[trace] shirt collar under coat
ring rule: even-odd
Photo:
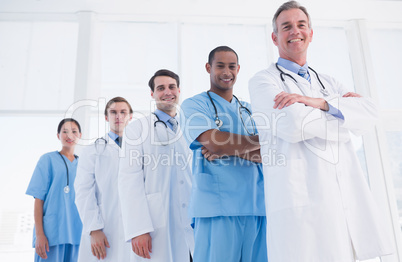
[[[116,144],[118,147],[118,145],[115,140],[119,137],[118,135],[111,131],[109,131],[108,135],[110,139],[108,140],[113,140],[114,144]]]
[[[163,121],[172,131],[173,128],[172,124],[171,124],[167,121],[172,118],[171,116],[164,112],[158,109],[156,109],[155,112],[154,112],[159,119],[159,120]],[[177,113],[174,118],[175,118],[178,124],[179,124],[179,121],[177,117]]]
[[[298,64],[286,59],[279,57],[278,60],[278,65],[296,74],[298,74],[299,70],[303,67],[304,68],[309,72],[308,68],[308,64],[306,61],[306,64],[302,66],[298,65]]]

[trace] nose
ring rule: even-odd
[[[230,75],[231,73],[229,67],[225,67],[223,73],[226,75]]]
[[[295,35],[299,33],[300,32],[299,28],[295,25],[291,27],[290,33]]]
[[[170,95],[172,92],[173,91],[169,88],[166,88],[164,94],[166,95]]]

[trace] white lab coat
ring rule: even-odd
[[[166,127],[160,122],[154,127],[156,118],[153,114],[130,123],[126,128],[123,140],[124,144],[122,149],[126,155],[120,160],[119,183],[119,195],[121,200],[125,240],[131,243],[131,238],[150,232],[152,239],[152,246],[151,261],[135,256],[134,261],[187,262],[189,261],[189,252],[193,252],[194,245],[193,232],[190,219],[187,212],[187,208],[190,197],[191,185],[191,172],[190,168],[191,158],[191,153],[182,134],[179,126],[176,135],[171,129]]]
[[[303,78],[281,67],[284,72],[293,76],[298,82],[299,88],[290,77],[284,76],[287,86],[281,81],[279,72],[273,63],[269,68],[258,73],[249,81],[249,89],[253,111],[259,132],[264,169],[265,194],[267,217],[267,233],[268,261],[273,262],[343,262],[354,261],[354,252],[357,259],[362,260],[392,253],[393,249],[388,232],[377,205],[371,194],[351,141],[349,131],[358,134],[373,127],[377,119],[377,109],[370,98],[341,98],[348,91],[334,79],[324,75],[320,75],[321,80],[330,94],[326,99],[333,106],[341,110],[345,120],[341,120],[320,110],[297,103],[280,110],[273,108],[275,96],[282,91],[314,97],[325,97],[320,91],[321,87],[314,73],[311,73],[311,84]]]
[[[106,257],[103,261],[109,261],[113,262],[120,261],[129,261],[131,255],[131,245],[124,240],[123,224],[121,215],[120,202],[118,196],[118,184],[119,146],[106,134],[107,145],[103,140],[99,139],[96,143],[85,148],[80,156],[77,170],[77,174],[74,185],[76,192],[76,197],[75,202],[79,212],[83,225],[78,261],[86,262],[95,261],[99,261],[91,252],[90,232],[95,230],[102,229],[108,240],[111,248],[106,248]]]

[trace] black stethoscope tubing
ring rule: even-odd
[[[215,119],[214,121],[216,125],[220,128],[223,124],[222,120],[220,120],[218,114],[217,109],[213,100],[209,93],[211,91],[207,91],[207,94],[214,108],[215,114]],[[236,100],[241,108],[245,109],[251,116],[251,113],[248,108],[244,107],[237,97],[234,94],[233,96]]]
[[[208,93],[211,91],[207,91],[207,94],[214,108],[215,114],[215,119],[214,121],[218,128],[220,128],[223,124],[222,120],[219,119],[218,112],[215,103],[214,103],[212,98],[210,94]],[[252,116],[251,112],[247,107],[243,106],[243,105],[238,98],[234,95],[233,96],[236,100],[239,105],[239,108],[244,109],[250,116],[250,117]]]
[[[160,118],[154,113],[152,113],[156,118],[158,120],[154,121],[154,127],[157,138],[158,136],[159,141],[162,146],[165,146],[169,145],[169,139],[167,143],[166,143],[162,141],[161,142],[159,135],[157,130],[156,132],[156,126],[158,123],[162,123],[166,129],[167,131],[168,127],[167,125],[164,121],[160,120]]]
[[[104,142],[104,147],[101,154],[103,154],[103,153],[105,150],[108,143],[108,142],[105,138],[101,137],[102,138],[97,138],[95,142],[95,148],[98,154],[99,154],[98,148],[99,142],[99,141],[103,140]]]
[[[64,163],[66,168],[67,173],[66,177],[67,175],[67,183],[65,187],[64,186],[64,191],[65,193],[69,193],[69,170],[66,162],[64,158],[60,152],[58,152]],[[78,158],[76,157],[78,156],[74,155],[75,158]]]
[[[158,123],[162,123],[165,127],[166,128],[168,128],[167,124],[161,120],[159,118],[155,113],[151,113],[154,115],[155,115],[155,116],[157,120],[155,121],[154,122],[154,128],[156,128],[156,124]]]
[[[283,70],[282,71],[278,65],[278,63],[275,64],[275,65],[277,69],[280,73],[280,77],[282,82],[285,82],[284,75],[292,79],[296,84],[298,83],[296,79],[291,75],[287,73],[286,74]],[[315,70],[310,67],[308,67],[316,76],[322,88],[321,91],[324,95],[328,95],[328,92],[320,79],[319,75],[318,74]]]

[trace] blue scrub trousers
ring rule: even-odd
[[[47,259],[42,259],[39,255],[35,253],[35,262],[75,262],[79,259],[78,258],[79,245],[63,244],[62,245],[50,246],[49,248],[49,252],[47,252]]]
[[[267,262],[266,227],[266,216],[233,216],[227,217],[219,216],[221,217],[195,218],[194,230],[195,238],[194,262]]]

